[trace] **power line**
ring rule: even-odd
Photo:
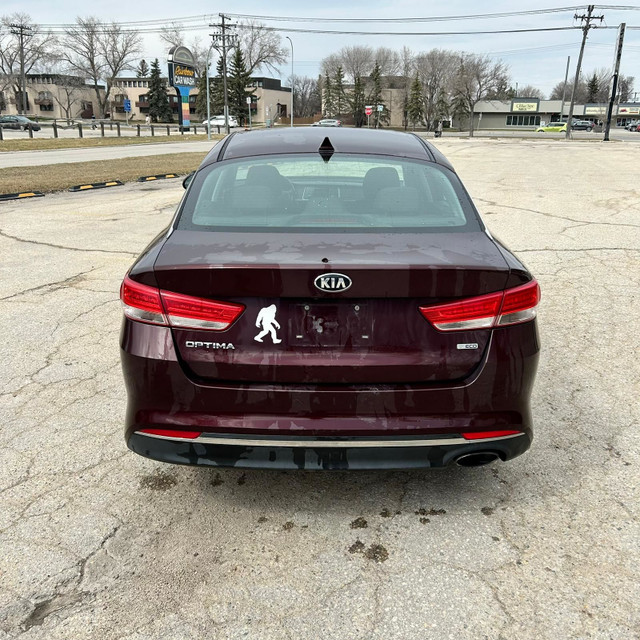
[[[288,27],[262,27],[265,31],[282,32],[309,33],[336,35],[386,35],[409,36],[444,36],[477,35],[508,34],[517,33],[549,32],[573,30],[581,28],[576,26],[567,26],[565,27],[549,27],[516,29],[456,31],[414,32],[384,31],[358,31],[315,29],[292,28]],[[239,24],[238,28],[249,28],[251,27]]]
[[[378,22],[387,23],[436,22],[474,19],[490,19],[506,17],[560,13],[576,11],[577,6],[572,6],[544,9],[489,13],[443,16],[372,18],[351,18],[274,16],[247,14],[238,14],[230,13],[225,15],[240,19],[284,22],[299,22],[350,23],[374,23]],[[134,21],[124,21],[118,24],[122,26],[165,25],[179,25],[186,22],[193,22],[202,23],[213,19],[213,14],[204,14],[200,15],[174,18],[162,18]],[[41,26],[51,28],[61,27],[66,28],[73,26],[73,24],[42,24]]]
[[[572,12],[576,10],[576,5],[567,7],[492,13],[441,16],[419,17],[377,18],[346,18],[277,16],[242,14],[229,14],[236,18],[243,19],[284,22],[298,22],[302,23],[309,22],[342,23],[408,23],[449,21],[473,19],[490,19],[516,16],[537,15],[567,12]]]

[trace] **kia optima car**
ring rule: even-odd
[[[128,272],[120,289],[125,314],[121,336],[122,363],[127,390],[126,441],[133,452],[166,462],[200,465],[267,468],[338,469],[439,467],[455,463],[471,466],[510,459],[528,450],[532,437],[530,398],[540,348],[535,320],[540,287],[520,260],[489,234],[453,167],[436,148],[413,134],[375,130],[302,128],[230,134],[215,146],[192,177],[172,223],[145,250]]]

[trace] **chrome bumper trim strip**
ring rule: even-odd
[[[401,437],[385,440],[345,439],[329,440],[327,436],[321,440],[305,439],[288,440],[270,436],[266,436],[262,438],[250,437],[224,436],[204,435],[191,439],[170,437],[137,431],[134,433],[147,437],[183,443],[206,444],[251,447],[281,447],[318,448],[332,448],[336,449],[349,448],[371,448],[448,446],[455,445],[485,443],[510,439],[524,435],[524,432],[503,436],[481,439],[468,440],[461,437],[443,438],[414,438],[410,439]]]

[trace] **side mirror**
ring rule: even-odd
[[[192,171],[183,179],[182,184],[184,189],[187,189],[195,174],[195,171]]]

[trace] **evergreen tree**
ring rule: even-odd
[[[247,88],[251,81],[251,77],[246,67],[244,56],[240,47],[235,47],[233,55],[230,65],[228,81],[228,92],[229,114],[236,117],[240,123],[248,118],[248,112],[247,97],[252,96],[255,90]]]
[[[408,120],[412,125],[414,129],[417,124],[422,124],[424,118],[423,99],[423,91],[422,86],[417,74],[416,75],[411,86],[407,110]]]
[[[323,116],[330,117],[334,115],[335,105],[334,91],[333,84],[329,75],[327,70],[323,81],[322,102],[322,106]]]
[[[587,103],[591,103],[598,102],[598,95],[600,87],[599,86],[599,82],[597,74],[594,72],[593,76],[590,79],[587,86]]]
[[[382,99],[382,90],[381,71],[377,60],[370,77],[371,83],[371,91],[368,97],[369,103],[373,108],[373,112],[374,128],[379,128],[381,120],[388,120],[388,114]],[[378,105],[385,107],[385,111],[379,112],[377,108]]]
[[[342,113],[346,105],[345,97],[344,77],[343,68],[339,65],[336,70],[334,78],[333,89],[335,111],[336,111],[335,115],[339,117]]]
[[[354,125],[359,128],[363,126],[366,120],[365,109],[365,96],[364,85],[359,74],[355,76],[354,88],[349,101],[354,120]]]
[[[222,115],[224,112],[224,92],[223,73],[224,75],[222,56],[218,60],[216,67],[216,78],[211,79],[210,92],[210,96],[211,106],[210,110],[212,116],[217,115]],[[205,98],[205,113],[206,111],[206,96]]]
[[[149,112],[152,122],[172,122],[172,113],[167,92],[165,81],[161,76],[159,62],[157,58],[151,63],[151,71],[149,77],[149,89],[147,95],[147,100],[149,104]]]
[[[149,74],[149,67],[145,59],[142,59],[139,64],[136,71],[136,74],[138,78],[147,78]]]

